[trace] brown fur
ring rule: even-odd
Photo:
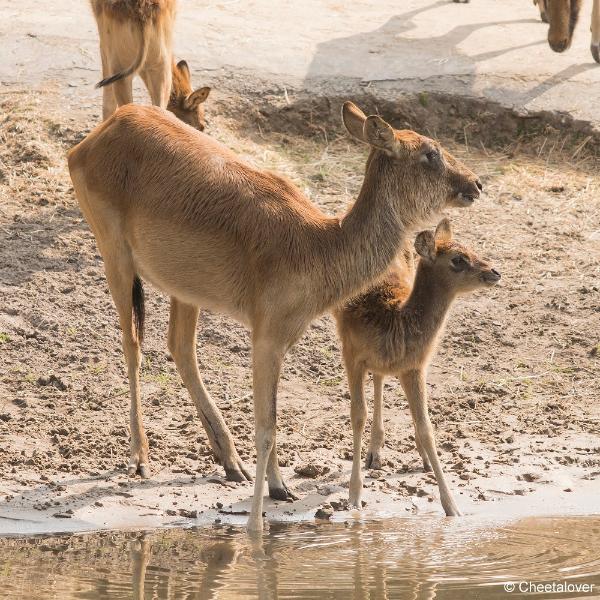
[[[192,91],[190,71],[185,60],[175,64],[172,53],[172,33],[175,15],[175,0],[90,0],[98,26],[103,73],[103,79],[97,85],[103,88],[103,119],[108,118],[117,107],[132,102],[132,77],[139,72],[147,87],[153,104],[172,111],[179,119],[202,131],[205,126],[204,109],[203,105],[211,89],[207,87]]]
[[[573,35],[579,16],[582,0],[545,0],[546,16],[549,24],[548,35],[548,42],[551,48],[556,52],[562,52],[566,50],[570,47]]]
[[[394,375],[399,377],[406,393],[415,423],[417,446],[427,470],[432,463],[438,482],[443,506],[448,515],[460,514],[451,496],[438,459],[433,433],[427,412],[426,383],[426,370],[436,348],[449,308],[457,295],[495,283],[500,277],[488,264],[462,245],[452,241],[449,223],[445,220],[438,226],[435,237],[429,232],[420,233],[415,243],[420,259],[413,286],[406,285],[405,268],[393,267],[381,281],[334,312],[343,346],[343,354],[350,387],[354,441],[353,471],[350,487],[350,502],[359,507],[363,481],[360,467],[361,443],[367,412],[363,392],[365,373],[372,372],[374,376],[375,398],[374,420],[367,464],[369,468],[381,468],[380,452],[383,445],[382,390],[384,375]],[[457,268],[451,261],[464,259]]]
[[[116,20],[127,21],[131,20],[143,24],[150,20],[155,21],[163,14],[167,11],[171,10],[174,5],[174,0],[91,0],[92,7],[96,16],[108,16]]]
[[[214,140],[187,127],[160,109],[130,105],[120,109],[69,152],[69,167],[78,202],[94,234],[104,261],[108,283],[120,316],[131,390],[131,420],[132,442],[130,470],[147,474],[148,451],[141,418],[139,379],[140,345],[132,318],[132,282],[137,274],[171,296],[172,306],[169,339],[171,353],[196,405],[212,447],[230,478],[241,479],[246,475],[223,418],[202,384],[195,357],[195,332],[199,306],[226,313],[251,327],[253,344],[253,385],[256,423],[257,477],[249,528],[260,529],[264,478],[267,473],[270,496],[283,499],[290,495],[279,472],[275,442],[276,398],[279,375],[284,356],[314,318],[358,292],[385,272],[406,240],[406,231],[450,205],[469,205],[479,194],[480,185],[474,174],[429,139],[410,131],[395,131],[378,116],[366,117],[356,106],[346,102],[343,113],[345,126],[354,136],[371,146],[363,185],[356,203],[342,219],[327,217],[288,180],[273,173],[252,168]]]

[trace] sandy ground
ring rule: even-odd
[[[547,30],[531,0],[473,0],[468,6],[445,0],[352,0],[304,0],[300,2],[275,2],[271,0],[186,0],[179,3],[179,17],[176,24],[175,49],[178,56],[188,59],[199,82],[221,88],[226,85],[244,97],[259,80],[264,88],[320,90],[366,88],[378,96],[386,91],[441,92],[472,98],[484,98],[526,113],[542,110],[553,110],[598,123],[600,70],[589,53],[590,34],[589,29],[592,0],[585,0],[571,50],[562,54],[551,53],[546,41]],[[0,35],[3,51],[0,55],[0,83],[58,84],[67,95],[75,91],[78,99],[96,97],[90,85],[98,79],[99,63],[96,28],[85,0],[57,0],[43,7],[35,0],[4,0],[0,5]]]
[[[243,522],[253,485],[228,483],[214,462],[191,403],[165,347],[168,300],[147,285],[147,325],[142,374],[145,423],[150,439],[152,478],[146,482],[124,476],[128,452],[128,392],[115,313],[94,241],[76,205],[63,154],[99,120],[99,107],[47,88],[30,94],[13,87],[0,96],[0,508],[0,533],[8,534],[221,521]],[[497,513],[518,515],[597,512],[600,483],[600,409],[597,401],[600,342],[600,210],[597,159],[580,148],[555,150],[542,139],[522,151],[504,151],[443,142],[481,176],[487,192],[472,210],[451,213],[457,237],[493,260],[504,276],[500,286],[457,301],[430,377],[430,404],[442,458],[460,507],[468,514]],[[348,393],[332,319],[326,316],[315,322],[288,356],[280,388],[278,439],[284,476],[301,501],[291,503],[266,502],[269,519],[312,518],[318,506],[347,497],[351,452]],[[210,133],[257,165],[286,173],[327,213],[341,212],[356,197],[367,153],[340,131],[311,123],[304,134],[264,127],[265,120],[237,119],[238,99],[217,90],[209,107]],[[365,491],[365,515],[441,513],[434,479],[420,468],[407,406],[396,382],[389,379],[385,389],[386,445],[384,470],[370,472]],[[252,471],[254,462],[249,333],[232,321],[205,312],[199,325],[199,360],[204,379],[236,437],[239,452]],[[314,464],[320,473],[314,480],[295,474],[295,467]]]

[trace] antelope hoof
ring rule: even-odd
[[[269,497],[272,499],[282,501],[292,500],[293,501],[299,500],[299,497],[294,494],[287,486],[283,481],[281,487],[273,487],[269,486]]]
[[[369,451],[365,462],[365,468],[369,469],[380,470],[382,469],[382,463],[381,458],[379,452]]]
[[[541,11],[540,14],[541,21],[544,23],[549,23],[548,17],[546,11]]]
[[[224,467],[226,478],[229,481],[237,482],[252,481],[252,477],[245,468],[242,462],[238,459],[236,464],[229,466]]]
[[[469,0],[453,0],[455,4],[456,3],[468,3],[471,1]]]
[[[138,473],[142,479],[147,479],[150,477],[150,473],[149,468],[147,463],[140,462],[137,460],[132,460],[128,466],[128,477],[135,477]]]
[[[600,63],[600,43],[596,44],[592,43],[590,47],[591,53],[596,63]]]
[[[430,472],[432,472],[432,468],[429,462],[424,460],[423,463],[423,471],[427,473]]]

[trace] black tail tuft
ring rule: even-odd
[[[94,88],[100,88],[114,83],[115,82],[128,76],[130,74],[126,71],[122,71],[103,79],[96,84]]]
[[[133,322],[135,331],[138,341],[141,343],[143,339],[144,331],[145,312],[144,291],[141,279],[136,275],[133,281],[132,292]]]

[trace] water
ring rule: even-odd
[[[510,523],[477,520],[426,518],[422,517],[359,522],[312,524],[273,524],[259,541],[246,535],[243,529],[227,526],[204,529],[175,529],[141,533],[108,533],[37,538],[0,540],[0,596],[4,599],[103,599],[223,599],[227,598],[302,599],[389,599],[552,598],[600,598],[600,517],[532,518]],[[568,593],[506,593],[503,584],[522,581],[587,587]]]

